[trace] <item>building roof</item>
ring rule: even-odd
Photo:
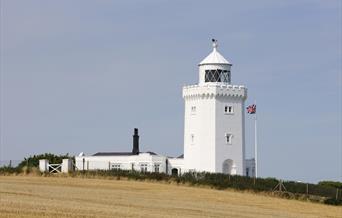
[[[131,152],[100,152],[96,153],[93,155],[91,156],[124,156],[133,155],[133,153]]]
[[[157,155],[157,153],[149,151],[145,152],[140,152],[143,153],[149,153],[151,155]]]
[[[204,59],[199,63],[199,67],[201,65],[215,64],[218,64],[231,65],[217,50],[218,45],[216,40],[213,39],[213,51]]]
[[[125,156],[136,155],[131,152],[99,152],[92,155],[93,156]],[[158,155],[154,152],[148,151],[146,152],[139,152],[142,153],[147,153],[151,155]]]

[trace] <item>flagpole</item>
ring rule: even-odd
[[[255,134],[254,132],[255,136],[255,149],[254,147],[255,155],[255,176],[257,179],[258,175],[258,162],[257,147],[257,110],[255,113]],[[255,100],[255,104],[256,106],[256,102]]]

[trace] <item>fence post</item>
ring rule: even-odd
[[[307,182],[306,187],[306,195],[308,196],[309,189],[308,184]]]
[[[72,160],[68,158],[69,159],[63,159],[62,161],[61,172],[66,173],[67,173],[72,171]]]
[[[338,195],[339,189],[337,187],[336,192],[336,200],[338,200]]]
[[[46,159],[40,159],[39,162],[39,166],[40,172],[49,172],[49,161]]]

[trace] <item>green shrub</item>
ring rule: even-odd
[[[39,170],[39,160],[41,159],[45,159],[49,160],[49,163],[62,163],[62,160],[65,159],[70,158],[75,159],[67,154],[63,155],[57,155],[49,153],[45,153],[45,154],[34,155],[27,158],[24,158],[24,160],[20,162],[18,166],[14,167],[6,166],[0,167],[0,174],[17,174],[22,173],[26,174],[31,173],[38,174]]]
[[[2,166],[4,167],[0,167],[0,173],[1,175],[8,174],[17,174],[21,173],[21,169],[17,168],[18,167]]]
[[[24,159],[23,161],[19,163],[18,168],[21,169],[25,166],[30,167],[39,167],[39,160],[42,159],[46,159],[50,162],[49,163],[55,164],[62,163],[62,160],[65,159],[71,158],[73,159],[75,158],[68,155],[70,154],[61,155],[57,155],[49,153],[45,153],[45,154],[34,155]]]
[[[342,199],[330,198],[326,199],[326,201],[325,199],[324,204],[333,205],[342,205]]]
[[[332,181],[321,181],[317,184],[319,185],[327,187],[338,188],[338,189],[342,189],[342,182]]]

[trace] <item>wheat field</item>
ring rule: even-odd
[[[15,176],[0,176],[0,217],[254,217],[342,217],[342,207],[330,206],[314,203],[283,199],[250,193],[245,193],[234,191],[222,191],[196,187],[189,187],[182,185],[121,180],[91,179],[64,177]]]

